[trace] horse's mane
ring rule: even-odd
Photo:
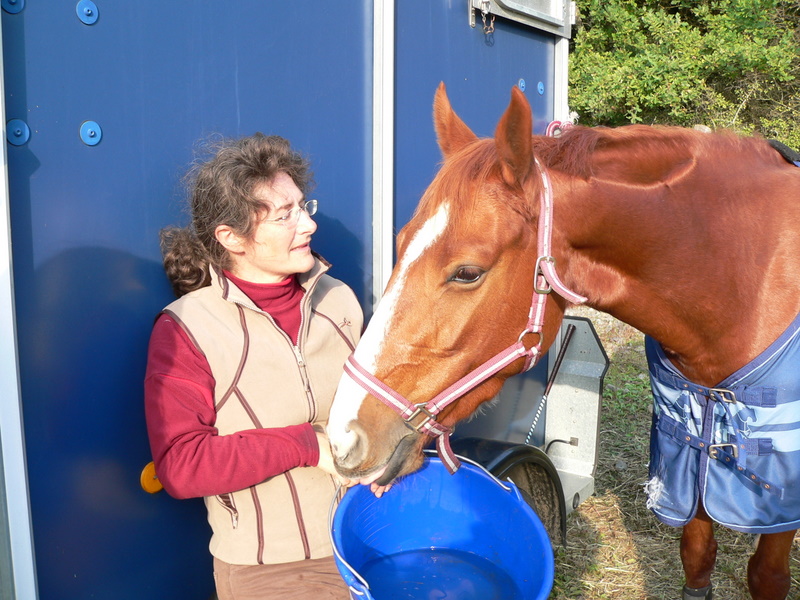
[[[567,175],[586,179],[594,176],[597,160],[604,159],[624,160],[612,152],[627,153],[636,158],[649,157],[667,163],[706,155],[724,164],[735,153],[744,153],[759,163],[781,162],[782,158],[764,139],[757,137],[743,137],[728,131],[709,133],[679,127],[630,125],[617,128],[591,127],[576,126],[568,129],[558,138],[539,136],[533,136],[533,152],[545,168],[557,170]],[[500,174],[499,158],[493,138],[480,138],[464,147],[443,161],[439,172],[418,205],[416,214],[426,217],[432,215],[445,200],[460,208],[449,217],[457,222],[462,215],[472,213],[477,197],[473,190],[489,181],[496,181],[497,199],[528,220],[532,214],[532,206],[520,195],[521,203],[508,205],[513,195],[501,194],[502,181]],[[489,197],[493,196],[491,186],[487,186]]]
[[[763,138],[756,137],[743,137],[726,130],[709,133],[678,127],[662,126],[629,125],[616,128],[576,126],[568,129],[558,138],[534,136],[534,151],[545,166],[576,177],[587,178],[593,175],[593,160],[600,151],[614,147],[634,146],[640,155],[667,157],[675,155],[684,155],[688,152],[696,156],[703,154],[715,154],[721,158],[734,152],[752,152],[762,160],[774,161],[778,155]]]

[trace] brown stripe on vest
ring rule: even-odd
[[[301,508],[297,492],[296,487],[290,472],[285,472],[284,474],[290,489],[297,519],[299,531],[303,545],[305,558],[308,559],[311,557],[310,547],[305,526]]]
[[[261,425],[254,411],[238,388],[238,384],[247,359],[250,343],[250,339],[249,330],[247,326],[245,310],[241,305],[236,305],[239,315],[243,336],[243,348],[242,355],[234,377],[229,388],[221,398],[215,410],[219,411],[227,401],[234,394],[256,428],[261,428]]]
[[[250,490],[254,505],[256,514],[257,532],[258,547],[257,548],[257,558],[258,564],[264,564],[263,555],[265,542],[264,541],[264,532],[263,515],[256,487],[252,486]]]

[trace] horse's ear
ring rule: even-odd
[[[530,106],[523,92],[515,86],[512,90],[510,103],[497,126],[495,134],[495,144],[501,160],[503,178],[509,185],[522,184],[531,172],[533,159],[532,142],[532,115]]]
[[[445,91],[445,84],[441,82],[436,92],[434,102],[434,124],[438,143],[442,153],[445,158],[477,139],[477,137],[452,109]]]

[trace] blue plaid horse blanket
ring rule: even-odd
[[[695,516],[700,497],[709,516],[717,522],[735,530],[754,533],[771,533],[800,528],[800,318],[799,314],[788,329],[756,359],[711,389],[686,380],[669,361],[658,343],[647,336],[645,343],[654,402],[650,447],[649,480],[645,486],[648,496],[647,505],[663,523],[681,527]]]

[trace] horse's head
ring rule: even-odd
[[[511,102],[496,130],[495,139],[479,139],[452,110],[442,85],[437,92],[434,104],[435,127],[444,162],[413,217],[397,236],[397,262],[385,292],[353,357],[362,368],[413,404],[426,402],[484,362],[517,342],[528,323],[536,265],[538,199],[542,184],[532,155],[532,115],[523,93],[514,89]],[[328,433],[340,473],[354,479],[377,477],[380,484],[420,467],[423,447],[428,436],[413,429],[392,410],[345,375],[340,382],[330,415]],[[447,427],[472,414],[478,405],[496,395],[506,378],[524,369],[525,359],[519,358],[442,410],[436,420]],[[546,302],[544,333],[521,336],[527,346],[541,342],[543,351],[553,341],[563,316],[565,301],[551,293]]]

